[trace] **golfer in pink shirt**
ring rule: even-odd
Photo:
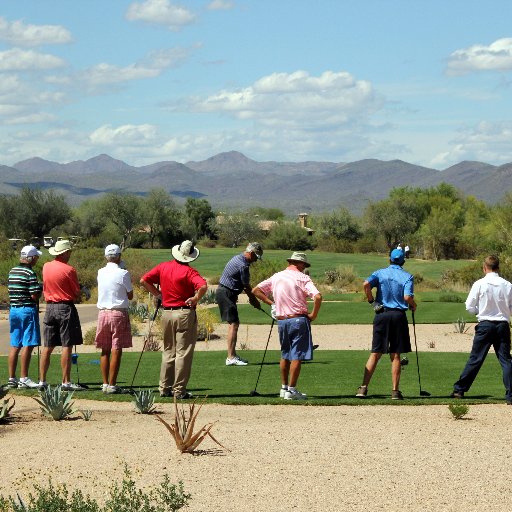
[[[322,301],[322,296],[308,275],[303,272],[310,266],[305,253],[295,251],[288,260],[289,266],[284,270],[275,274],[257,285],[252,291],[257,298],[271,306],[273,318],[278,320],[278,328],[281,347],[281,356],[280,367],[282,384],[280,394],[282,398],[289,400],[307,400],[307,395],[299,391],[296,387],[300,373],[302,361],[313,360],[313,348],[310,322],[316,320]],[[313,309],[309,314],[307,301],[308,297],[313,299]]]

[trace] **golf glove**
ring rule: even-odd
[[[85,297],[86,300],[89,300],[91,297],[91,293],[88,287],[87,287],[83,285],[80,288],[81,292]]]
[[[277,315],[276,306],[277,305],[273,304],[271,306],[271,315],[274,320],[277,320]]]

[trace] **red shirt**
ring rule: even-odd
[[[185,306],[185,300],[195,295],[196,290],[205,285],[206,281],[194,268],[174,260],[161,263],[145,274],[141,279],[156,286],[159,285],[162,293],[162,305],[165,307],[176,307]]]
[[[42,269],[43,285],[43,289],[44,297],[46,302],[73,302],[77,298],[80,288],[76,271],[71,265],[57,260],[53,260],[44,264]]]

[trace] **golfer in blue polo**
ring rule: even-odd
[[[375,313],[373,324],[373,336],[371,353],[365,367],[363,382],[358,389],[356,397],[361,398],[366,398],[370,381],[382,354],[389,353],[391,361],[392,383],[392,400],[403,400],[403,396],[399,389],[400,376],[401,372],[400,355],[411,351],[411,346],[406,312],[408,308],[415,312],[416,307],[413,288],[414,277],[402,268],[405,260],[405,255],[401,249],[394,249],[390,254],[390,266],[373,272],[365,281],[363,286],[368,302],[373,305]],[[376,299],[375,301],[372,291],[373,287],[377,289]]]

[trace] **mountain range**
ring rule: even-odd
[[[369,202],[386,198],[392,188],[404,186],[419,187],[431,187],[443,182],[453,185],[467,195],[472,195],[490,204],[498,202],[506,192],[512,190],[512,163],[496,166],[480,162],[464,161],[441,171],[396,160],[387,161],[368,159],[347,163],[339,163],[315,161],[295,162],[255,162],[236,150],[218,154],[202,161],[190,161],[184,164],[173,161],[164,161],[137,167],[103,154],[87,160],[62,164],[37,157],[21,161],[11,166],[0,165],[0,194],[17,194],[22,187],[50,189],[65,196],[70,204],[76,205],[86,199],[99,197],[106,192],[116,191],[144,195],[154,188],[164,188],[180,203],[185,197],[206,198],[214,209],[244,209],[255,206],[276,207],[288,213],[328,211],[343,205],[355,213],[360,213]]]

